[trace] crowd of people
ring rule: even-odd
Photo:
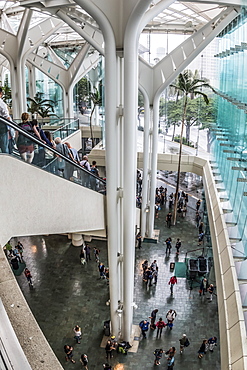
[[[139,324],[143,339],[147,339],[147,333],[156,330],[156,339],[161,338],[163,329],[172,330],[178,313],[173,309],[168,310],[165,316],[166,320],[160,317],[157,322],[156,317],[159,309],[156,309],[151,312],[149,319],[142,320]],[[174,202],[174,194],[167,195],[167,188],[162,187],[156,188],[155,209],[156,218],[159,218],[159,211],[166,202],[169,201],[169,211],[166,216],[167,229],[171,227],[173,218],[172,209]],[[147,287],[157,284],[158,270],[157,260],[154,260],[151,264],[147,259],[142,262],[142,278]],[[173,369],[175,364],[175,355],[176,351],[175,347],[172,347],[166,351],[161,348],[156,349],[153,353],[155,357],[154,364],[156,365],[160,365],[163,354],[166,356],[167,369]],[[200,246],[204,241],[204,225],[200,212],[201,200],[197,200],[195,207],[195,225],[198,229],[198,245]],[[217,346],[217,338],[214,336],[207,340],[204,339],[198,351],[198,358],[201,359],[208,351],[213,352],[214,346]],[[188,194],[182,191],[178,195],[178,204],[177,211],[178,217],[185,217],[187,212],[187,207],[189,200]],[[207,295],[209,302],[212,302],[215,288],[213,284],[209,284],[207,278],[203,277],[200,284],[199,295]],[[191,341],[184,333],[179,340],[180,354],[183,354],[185,348],[189,346]],[[170,256],[172,249],[172,237],[167,237],[165,241],[165,253],[166,257]],[[174,286],[178,283],[176,275],[170,277],[169,283],[171,296],[174,294]],[[175,256],[180,254],[182,243],[180,238],[176,238],[174,247],[176,251]],[[142,249],[142,240],[140,232],[136,235],[137,248]]]
[[[85,174],[84,182],[92,188],[94,189],[97,185],[97,177],[100,177],[96,161],[92,161],[91,166],[86,155],[83,156],[82,161],[80,158],[77,150],[71,146],[69,142],[62,143],[62,139],[58,136],[53,140],[51,131],[40,128],[37,119],[30,119],[29,113],[25,112],[21,116],[21,122],[19,126],[33,137],[39,140],[40,144],[35,142],[32,138],[27,137],[11,127],[2,123],[0,125],[0,148],[3,153],[13,154],[14,149],[18,151],[22,159],[28,163],[32,163],[41,167],[43,167],[50,163],[55,158],[57,158],[55,171],[58,175],[70,180],[74,172],[74,168],[72,164],[67,162],[61,157],[59,155],[55,155],[53,151],[42,145],[45,144],[49,147],[55,149],[60,153],[95,176],[96,177],[90,176],[90,178]],[[1,98],[2,91],[0,87],[0,111],[2,117],[10,120],[7,108]]]

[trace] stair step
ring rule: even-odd
[[[243,284],[247,284],[247,279],[238,279],[238,283],[242,285]]]
[[[224,209],[222,210],[224,214],[231,213],[234,211],[231,209]]]
[[[216,190],[219,192],[224,192],[226,190],[223,188],[217,188]]]
[[[215,183],[218,184],[223,183],[223,180],[215,180]]]
[[[237,225],[237,223],[236,222],[232,222],[226,221],[227,228],[228,227],[233,227]]]
[[[220,202],[224,202],[229,201],[229,198],[221,198],[220,196]]]
[[[229,237],[230,242],[236,243],[234,242],[239,242],[243,239],[239,237],[240,238],[236,237]]]
[[[213,172],[213,176],[219,176],[220,174],[220,172]]]

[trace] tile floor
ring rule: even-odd
[[[104,349],[100,348],[103,334],[103,322],[109,319],[109,307],[105,304],[109,297],[108,287],[105,280],[99,280],[97,265],[93,258],[87,265],[81,266],[79,259],[80,248],[73,247],[66,236],[54,235],[19,238],[25,247],[24,254],[24,259],[33,276],[34,288],[30,289],[23,274],[16,278],[41,328],[62,365],[66,369],[82,369],[79,358],[82,353],[87,353],[89,360],[89,370],[103,369],[102,364],[106,361]],[[174,297],[170,296],[168,282],[171,275],[169,266],[171,261],[175,261],[175,250],[173,246],[171,256],[166,259],[164,241],[170,235],[174,244],[178,236],[182,241],[182,246],[178,261],[183,262],[185,258],[185,253],[189,252],[188,257],[200,255],[201,251],[188,252],[197,248],[197,229],[193,220],[195,212],[195,199],[190,197],[189,202],[188,213],[185,219],[179,219],[176,226],[167,229],[164,221],[167,210],[164,206],[160,213],[159,218],[155,220],[155,228],[160,229],[160,238],[158,244],[144,243],[141,250],[136,249],[135,300],[138,307],[134,312],[134,324],[138,324],[143,319],[148,317],[156,307],[159,311],[157,316],[165,318],[166,313],[171,307],[177,311],[177,317],[172,331],[165,328],[160,339],[156,339],[156,332],[148,332],[147,340],[140,339],[138,352],[125,355],[115,353],[111,363],[115,370],[154,369],[153,351],[157,348],[162,348],[166,350],[171,346],[175,346],[177,350],[174,369],[205,370],[210,367],[215,370],[220,369],[220,362],[219,345],[213,353],[208,353],[201,361],[197,357],[197,352],[204,338],[208,338],[215,335],[219,338],[217,302],[216,295],[211,304],[204,296],[200,297],[196,285],[191,291],[185,278],[179,278],[174,290]],[[159,274],[157,286],[146,287],[142,280],[142,273],[140,267],[145,258],[151,263],[156,258],[159,266]],[[65,362],[63,350],[64,343],[74,345],[74,357],[76,363]],[[100,258],[107,266],[107,253],[106,242],[100,241],[92,241],[91,248],[95,245],[101,250]],[[191,343],[183,355],[179,354],[179,339],[183,333],[187,334]],[[78,323],[82,329],[82,337],[81,344],[75,344],[72,328]],[[163,356],[160,368],[167,368],[167,360]]]

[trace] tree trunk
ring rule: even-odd
[[[190,125],[186,124],[186,137],[187,145],[189,143],[190,139]]]
[[[185,121],[187,104],[187,94],[185,97],[184,110],[183,108],[182,124],[181,128],[180,145],[179,152],[178,167],[177,180],[176,187],[175,198],[174,209],[173,222],[174,226],[176,223],[177,211],[178,195],[180,179],[181,165],[182,146],[183,142],[183,133]]]
[[[175,133],[176,123],[175,121],[173,125],[174,127],[173,128],[172,141],[174,141]]]
[[[90,128],[92,143],[92,147],[93,149],[95,145],[94,140],[93,134],[92,123],[93,114],[95,109],[95,104],[94,106],[90,116]]]

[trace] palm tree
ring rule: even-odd
[[[183,132],[186,119],[186,114],[188,99],[193,99],[195,96],[200,95],[202,96],[206,104],[208,104],[209,100],[206,94],[202,92],[202,87],[206,87],[211,88],[214,92],[214,89],[207,83],[205,79],[198,77],[198,73],[196,70],[194,74],[190,70],[186,70],[182,73],[180,73],[175,84],[171,84],[170,86],[175,89],[177,96],[177,102],[180,96],[184,97],[183,98],[183,106],[182,119],[180,139],[179,156],[178,165],[178,169],[176,187],[175,197],[174,212],[174,226],[176,223],[176,218],[178,198],[179,184],[180,180],[181,162],[182,149],[183,137]]]
[[[92,148],[95,146],[93,134],[92,123],[93,114],[97,105],[101,105],[102,103],[102,99],[99,91],[95,86],[94,88],[94,92],[90,92],[88,96],[88,100],[92,102],[93,106],[92,111],[91,109],[90,122],[90,128],[92,143]]]

